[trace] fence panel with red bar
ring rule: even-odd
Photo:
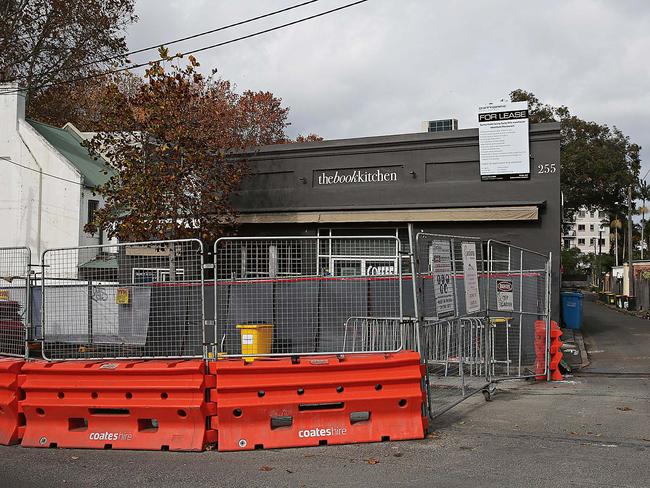
[[[214,405],[206,401],[206,390],[214,385],[214,378],[207,374],[203,360],[166,360],[130,361],[99,361],[29,362],[23,366],[24,379],[22,387],[26,398],[21,403],[27,421],[22,446],[30,447],[96,448],[194,451],[203,450],[206,444],[214,441],[213,433],[206,430],[206,418],[213,413]]]
[[[259,359],[249,364],[241,360],[220,360],[209,363],[209,371],[217,376],[217,386],[211,399],[217,403],[217,416],[212,418],[212,427],[218,431],[218,450],[230,451],[400,440],[424,438],[427,417],[423,415],[423,374],[418,353],[405,351],[400,353],[386,354]]]
[[[315,355],[343,353],[396,352],[409,346],[413,341],[404,337],[402,263],[401,242],[396,235],[361,236],[270,237],[266,238],[230,237],[217,240],[214,247],[215,270],[214,291],[215,313],[215,352],[223,356],[262,356]],[[265,328],[264,342],[256,345],[254,355],[246,345],[253,340],[246,331],[260,324]]]
[[[204,294],[203,245],[198,239],[111,244],[47,250],[42,255],[42,298],[43,354],[46,359],[176,358],[204,357]]]

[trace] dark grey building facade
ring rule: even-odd
[[[560,126],[556,123],[530,125],[531,179],[496,181],[480,181],[478,129],[371,137],[296,144],[265,146],[245,155],[251,172],[232,201],[241,214],[240,236],[275,235],[353,235],[372,235],[387,233],[407,238],[407,224],[412,223],[416,230],[495,239],[547,254],[551,251],[553,259],[553,317],[558,319],[561,212],[560,176]]]

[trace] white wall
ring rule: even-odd
[[[70,247],[79,245],[81,189],[82,178],[75,168],[61,155],[30,125],[24,119],[24,98],[16,93],[0,96],[0,155],[31,169],[22,168],[0,159],[0,247],[29,246],[32,253],[32,263],[39,262],[42,251],[47,248]],[[0,85],[0,90],[13,90],[15,85]],[[57,176],[62,179],[54,178],[43,173]]]

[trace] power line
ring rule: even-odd
[[[44,172],[40,170],[29,167],[14,161],[6,157],[0,156],[0,160],[3,160],[7,162],[15,165],[22,168],[53,178],[81,186],[87,186],[82,183],[55,175]]]
[[[63,69],[52,69],[48,71],[44,71],[36,74],[36,77],[59,72],[66,70],[71,70],[86,67],[95,64],[103,63],[127,57],[161,47],[175,44],[239,26],[282,13],[319,1],[320,0],[310,0],[301,3],[254,17],[216,28],[188,36],[157,44],[142,48],[122,54],[110,56],[86,62]],[[27,76],[16,78],[17,81],[27,79]]]
[[[184,52],[170,58],[181,57],[201,52],[223,46],[271,32],[307,21],[349,8],[368,1],[369,0],[360,0],[339,7],[306,17],[277,26],[259,31],[226,41],[206,46],[196,49]],[[161,58],[150,61],[91,75],[83,77],[38,85],[34,88],[40,89],[63,84],[68,84],[118,73],[146,66],[152,63],[166,61],[166,58]],[[18,89],[16,90],[9,90],[0,92],[1,96],[22,91]]]

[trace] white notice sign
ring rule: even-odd
[[[443,318],[455,315],[454,284],[454,278],[452,274],[451,253],[450,242],[445,240],[432,240],[429,251],[429,260],[431,264],[434,292],[436,312],[438,318]]]
[[[510,102],[482,106],[478,108],[479,130],[480,172],[482,180],[525,179],[530,178],[529,131],[528,102]]]
[[[462,242],[461,246],[464,275],[466,310],[467,313],[473,313],[481,310],[476,257],[476,243],[472,242]]]
[[[497,311],[514,311],[513,288],[513,284],[512,280],[501,280],[497,279],[496,283]]]

